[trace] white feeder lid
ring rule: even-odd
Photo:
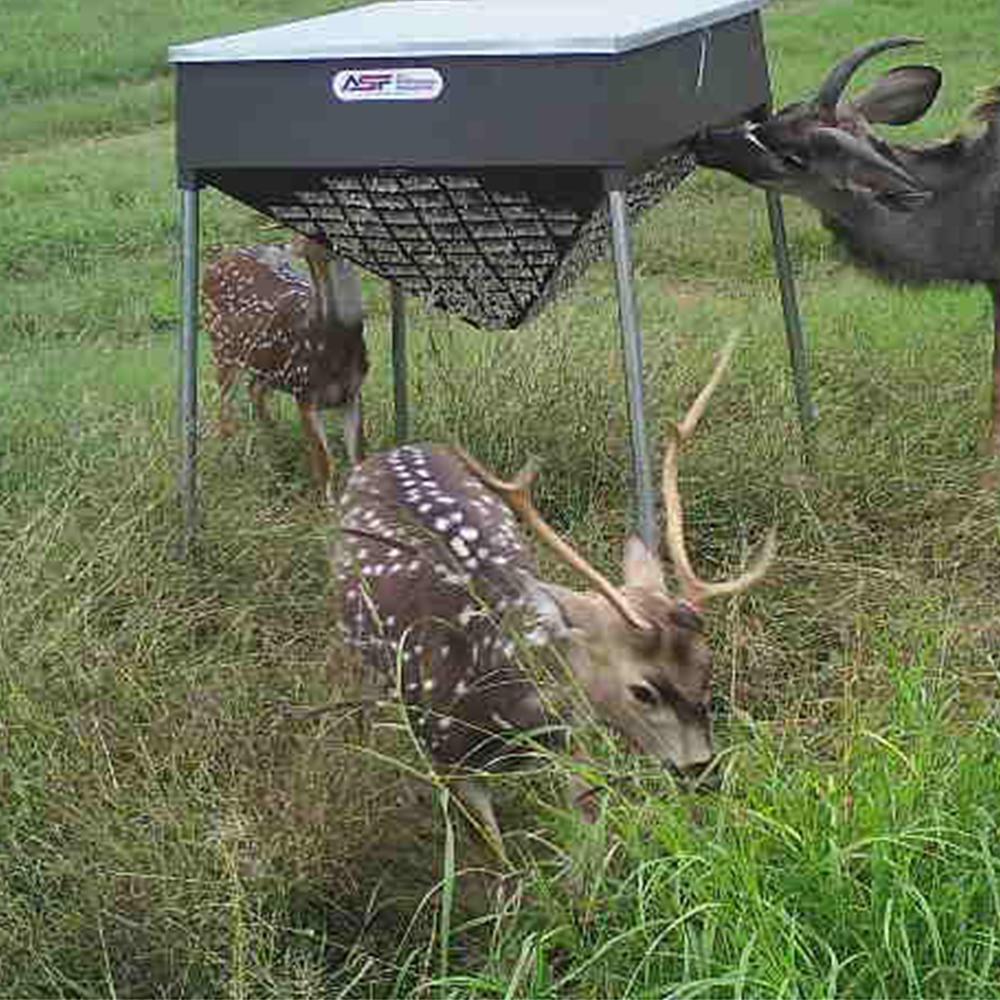
[[[370,4],[267,28],[170,47],[168,55],[170,63],[315,60],[345,58],[426,58],[452,56],[503,56],[614,55],[630,51],[732,19],[765,6],[767,0],[507,0],[398,0]]]

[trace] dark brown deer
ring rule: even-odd
[[[850,100],[843,93],[856,68],[881,51],[919,43],[918,38],[892,37],[858,47],[832,69],[812,99],[787,106],[768,119],[705,132],[696,143],[696,153],[701,164],[725,170],[752,184],[802,197],[820,211],[823,221],[858,264],[894,281],[919,283],[945,281],[983,283],[992,294],[994,323],[992,455],[1000,455],[1000,86],[987,91],[972,116],[986,126],[978,133],[918,147],[888,142],[876,135],[872,124],[902,125],[920,118],[935,100],[942,74],[930,65],[898,65]]]
[[[342,500],[341,538],[333,557],[342,592],[342,630],[386,689],[406,704],[437,771],[455,777],[459,794],[493,844],[503,846],[487,786],[476,774],[513,768],[531,756],[531,743],[551,743],[566,722],[551,689],[546,690],[529,664],[548,649],[561,650],[577,684],[600,719],[626,736],[632,744],[685,776],[698,776],[714,759],[710,716],[711,656],[702,632],[702,601],[742,591],[762,577],[773,556],[774,532],[748,572],[729,582],[707,583],[696,577],[685,551],[677,466],[679,450],[693,432],[733,350],[732,342],[682,423],[673,427],[665,450],[662,487],[667,517],[666,540],[681,587],[681,597],[667,592],[659,559],[634,536],[624,544],[624,587],[613,586],[546,525],[528,495],[535,473],[526,469],[512,483],[499,480],[460,450],[428,445],[405,446],[372,457],[353,471]],[[592,590],[580,592],[539,579],[532,554],[516,528],[515,512],[533,533],[591,584]],[[561,700],[574,685],[564,676]]]
[[[242,370],[249,373],[249,391],[258,419],[271,422],[264,400],[268,391],[278,389],[294,396],[309,445],[313,474],[327,501],[332,500],[332,461],[321,411],[331,407],[343,408],[344,440],[351,465],[362,457],[363,443],[361,388],[368,366],[364,339],[361,288],[357,274],[349,263],[334,257],[323,244],[296,235],[289,252],[306,260],[311,280],[307,281],[287,264],[288,253],[273,247],[241,249],[218,259],[207,268],[203,286],[203,297],[220,392],[220,433],[229,434],[233,431],[232,394]]]

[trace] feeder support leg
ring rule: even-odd
[[[608,172],[605,176],[615,269],[632,451],[635,522],[640,538],[653,553],[657,550],[656,516],[645,422],[644,403],[642,340],[633,285],[632,255],[626,205],[624,176],[618,172]]]
[[[182,318],[180,341],[179,420],[182,441],[179,488],[183,519],[182,556],[187,557],[193,544],[198,516],[197,493],[198,404],[197,393],[197,359],[199,255],[199,190],[197,182],[182,182],[181,312]]]
[[[392,362],[394,388],[395,434],[397,444],[406,442],[409,436],[406,340],[406,322],[405,297],[402,289],[397,282],[390,282],[391,302]]]
[[[798,307],[787,242],[782,204],[778,193],[768,190],[766,194],[767,205],[776,267],[781,295],[786,335],[792,370],[799,420],[805,443],[807,460],[811,460],[813,447],[812,433],[819,414],[810,394],[807,345]]]

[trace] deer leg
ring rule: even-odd
[[[216,377],[220,395],[218,432],[221,437],[229,437],[234,433],[236,425],[232,407],[232,395],[236,385],[240,371],[239,366],[229,365],[216,365]]]
[[[249,394],[253,405],[256,418],[262,423],[269,426],[273,425],[273,420],[269,411],[266,405],[266,397],[269,390],[267,386],[263,382],[256,378],[251,378],[249,386]]]
[[[503,844],[500,828],[495,814],[489,789],[482,781],[471,778],[457,779],[454,785],[455,791],[468,813],[474,827],[488,847],[496,853],[501,862],[505,865],[509,863]]]
[[[600,883],[596,877],[602,867],[602,860],[606,854],[606,831],[598,825],[602,811],[602,799],[607,789],[601,784],[594,782],[586,772],[574,769],[566,777],[566,791],[568,804],[584,826],[580,833],[576,847],[569,856],[569,866],[566,872],[566,882],[572,894],[588,904],[580,913],[585,921],[593,920],[593,886]],[[585,764],[588,757],[575,745],[572,752],[573,761]]]
[[[334,501],[332,486],[332,460],[321,413],[314,403],[299,401],[298,405],[304,431],[309,442],[312,468],[314,477],[322,492],[324,500],[328,504]]]
[[[567,780],[566,792],[569,805],[584,823],[591,825],[596,824],[600,816],[600,799],[603,789],[599,786],[593,784],[575,772],[570,774]]]
[[[361,672],[360,695],[360,704],[356,717],[359,745],[366,746],[371,742],[373,727],[374,707],[382,690],[371,668],[363,667]]]
[[[990,285],[992,294],[993,308],[994,342],[993,365],[992,403],[992,418],[990,444],[990,454],[995,458],[1000,457],[1000,284]]]
[[[351,466],[356,465],[364,456],[364,441],[363,414],[361,393],[360,389],[355,396],[349,401],[343,412],[343,435],[348,458]]]

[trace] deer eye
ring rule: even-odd
[[[634,684],[629,687],[630,692],[636,700],[645,705],[650,706],[656,705],[658,700],[656,695],[652,689],[646,685]]]
[[[791,153],[782,153],[781,156],[783,162],[788,166],[798,170],[805,170],[807,165],[805,160],[799,155]]]

